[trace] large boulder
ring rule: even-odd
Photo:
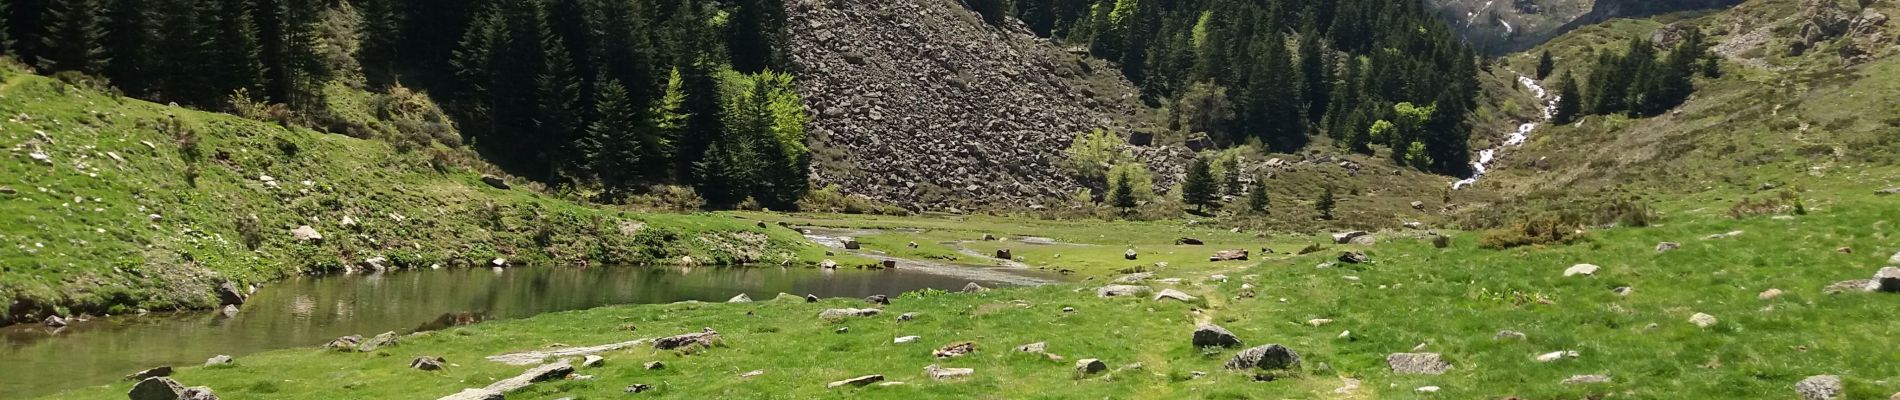
[[[129,400],[178,400],[184,398],[185,387],[169,378],[161,377],[153,377],[140,380],[128,393]]]
[[[1296,368],[1300,365],[1301,359],[1297,352],[1280,344],[1268,344],[1247,349],[1240,352],[1223,365],[1226,369],[1243,370],[1255,368],[1270,370],[1276,370]]]
[[[1840,377],[1832,375],[1820,375],[1806,378],[1798,382],[1795,386],[1796,394],[1803,400],[1834,400],[1840,398],[1844,390],[1843,383]]]
[[[683,334],[657,339],[654,343],[654,348],[660,350],[669,350],[696,347],[710,346],[718,344],[721,338],[719,333],[710,328],[705,328],[700,332]]]
[[[392,331],[379,334],[366,340],[357,347],[357,351],[364,352],[372,352],[380,348],[399,345],[400,340],[400,336],[396,333]]]
[[[1225,328],[1212,324],[1199,324],[1192,333],[1192,344],[1197,347],[1232,347],[1241,345],[1240,339]]]
[[[1147,286],[1119,285],[1109,285],[1097,289],[1098,297],[1104,298],[1117,297],[1133,296],[1151,292],[1151,288]]]
[[[1441,375],[1454,367],[1443,360],[1439,353],[1395,353],[1388,356],[1388,365],[1395,374]]]
[[[1332,237],[1335,244],[1352,244],[1354,239],[1370,235],[1370,233],[1365,231],[1349,231],[1347,232],[1336,233],[1332,235]]]
[[[224,282],[217,287],[216,293],[219,298],[221,306],[226,305],[241,305],[245,302],[247,298],[246,294],[242,291],[232,282]]]

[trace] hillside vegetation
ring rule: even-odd
[[[0,168],[0,302],[12,305],[0,313],[7,321],[34,320],[50,315],[125,314],[137,311],[208,307],[218,304],[212,288],[223,282],[263,285],[288,275],[370,269],[488,266],[499,260],[509,265],[613,265],[677,261],[688,255],[697,263],[793,262],[808,246],[791,230],[759,228],[751,222],[710,215],[632,213],[540,194],[538,185],[513,183],[514,189],[497,189],[482,182],[483,173],[495,171],[466,150],[436,146],[402,150],[395,145],[112,96],[9,66],[0,71],[0,109],[7,110],[0,134],[8,153]],[[322,236],[322,240],[297,240],[292,231],[306,225]]]

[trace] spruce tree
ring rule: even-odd
[[[212,39],[206,28],[199,26],[206,12],[196,0],[158,0],[160,9],[166,10],[159,14],[156,31],[160,33],[154,53],[155,60],[153,86],[164,98],[188,104],[202,104],[218,94],[211,87],[212,83],[200,63],[211,58]]]
[[[680,179],[685,177],[675,177],[669,172],[675,169],[674,160],[678,159],[674,152],[675,143],[684,135],[689,119],[689,111],[685,109],[685,99],[683,76],[678,69],[671,69],[660,99],[652,105],[650,113],[654,119],[655,130],[650,141],[655,144],[647,154],[655,155],[643,160],[641,169],[647,172],[648,178],[653,180]],[[688,171],[680,170],[679,175],[686,175]]]
[[[602,117],[590,124],[579,146],[588,173],[596,178],[606,191],[610,199],[616,199],[638,183],[647,179],[644,175],[650,172],[639,168],[648,158],[655,155],[640,148],[638,139],[648,127],[644,112],[633,103],[625,86],[616,80],[604,77],[596,80],[599,87],[595,92],[597,99],[595,103],[596,113]]]
[[[784,69],[786,61],[782,55],[788,43],[783,0],[738,0],[730,24],[731,39],[728,45],[733,68],[741,73],[756,73],[771,69]]]
[[[1182,184],[1182,199],[1185,204],[1193,206],[1195,211],[1200,212],[1211,206],[1215,206],[1217,193],[1217,183],[1211,173],[1210,165],[1204,157],[1196,157],[1189,167],[1185,179]]]
[[[1249,188],[1247,204],[1250,211],[1256,214],[1267,215],[1271,214],[1271,202],[1268,191],[1265,185],[1265,181],[1264,177],[1258,177],[1253,184]]]
[[[106,50],[111,60],[108,65],[105,74],[122,92],[135,97],[146,97],[150,95],[155,83],[152,75],[156,73],[158,60],[154,50],[158,34],[154,28],[153,6],[156,0],[112,0],[107,9],[107,35],[105,39]]]
[[[1109,199],[1112,206],[1122,209],[1124,213],[1137,206],[1138,200],[1135,195],[1132,181],[1133,177],[1129,170],[1124,169],[1116,176],[1111,184],[1111,189]]]
[[[573,62],[559,36],[544,29],[541,44],[545,65],[536,80],[536,93],[539,101],[534,122],[538,132],[538,158],[546,163],[547,182],[555,182],[570,177],[571,171],[579,166],[579,160],[572,156],[573,143],[584,123],[581,113],[581,83],[576,74]]]
[[[363,22],[360,29],[360,56],[366,79],[373,85],[380,86],[392,84],[396,82],[397,66],[401,58],[401,44],[404,39],[402,28],[405,14],[403,0],[366,0],[362,10]]]
[[[1547,49],[1541,53],[1538,59],[1538,63],[1536,67],[1536,79],[1540,80],[1545,80],[1554,70],[1554,60],[1551,54]]]
[[[598,71],[607,77],[623,82],[633,103],[643,108],[651,106],[656,96],[655,89],[665,85],[667,77],[657,63],[659,57],[648,30],[650,25],[644,14],[647,10],[643,6],[647,1],[598,1],[592,8],[589,16],[590,24],[596,27],[598,37],[591,42],[596,46],[591,55]]]
[[[11,49],[13,44],[10,34],[11,26],[9,22],[11,18],[10,6],[8,0],[0,0],[0,57],[10,56],[12,53]]]
[[[684,96],[681,109],[688,113],[685,122],[674,142],[678,144],[678,163],[680,171],[699,171],[700,158],[717,152],[708,151],[712,144],[721,141],[726,130],[723,102],[718,80],[713,71],[714,65],[709,61],[698,61],[681,68],[682,82],[681,89]],[[726,146],[723,156],[749,149],[742,146]],[[687,182],[697,181],[702,176],[688,176]]]
[[[1575,122],[1581,111],[1582,98],[1576,82],[1568,71],[1558,77],[1558,99],[1552,113],[1552,122],[1557,125],[1567,125]]]
[[[104,49],[105,25],[101,19],[103,8],[99,0],[58,0],[47,6],[44,24],[45,31],[40,43],[46,51],[39,55],[38,63],[40,69],[50,72],[75,71],[90,74],[102,73],[107,64],[107,55]]]
[[[1319,123],[1326,116],[1332,93],[1332,85],[1334,81],[1332,65],[1327,61],[1327,53],[1315,27],[1302,32],[1299,49],[1300,63],[1304,86],[1304,99],[1308,104],[1306,114],[1310,122]],[[1316,22],[1308,21],[1309,26]]]
[[[1320,218],[1326,220],[1333,220],[1336,204],[1335,193],[1335,189],[1333,185],[1329,184],[1324,187],[1323,191],[1315,204],[1315,209],[1320,214]]]
[[[210,46],[212,60],[208,60],[211,73],[216,75],[214,92],[209,94],[221,96],[242,90],[254,96],[261,94],[263,89],[264,73],[260,57],[260,45],[256,26],[252,21],[252,15],[248,0],[217,0],[217,8],[215,12],[202,15],[210,18],[205,26],[214,27],[212,38],[214,45]]]

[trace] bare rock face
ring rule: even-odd
[[[1483,0],[1428,0],[1426,4],[1438,10],[1443,18],[1478,50],[1494,54],[1525,50],[1571,30],[1620,17],[1637,17],[1677,11],[1734,6],[1743,0],[1517,0],[1505,1]]]
[[[1078,133],[1106,127],[1124,135],[1147,129],[1137,89],[1107,63],[1072,54],[1019,28],[985,25],[958,2],[923,0],[889,0],[881,1],[787,1],[791,56],[807,109],[813,115],[809,127],[814,149],[814,185],[837,186],[843,193],[922,210],[993,206],[1016,207],[1069,197],[1082,184],[1061,170],[1062,154]],[[1135,151],[1157,171],[1155,187],[1172,187],[1174,174],[1188,159],[1177,152],[1154,154]]]

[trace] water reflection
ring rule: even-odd
[[[371,276],[312,277],[292,279],[263,288],[232,318],[212,311],[135,317],[99,318],[55,331],[32,323],[0,329],[0,365],[7,366],[7,373],[0,373],[0,392],[8,396],[33,397],[72,387],[108,383],[130,372],[159,365],[190,366],[220,354],[237,356],[274,349],[318,345],[340,336],[439,329],[486,320],[520,318],[542,313],[635,303],[665,303],[688,300],[723,301],[741,292],[761,301],[782,293],[828,297],[860,297],[876,294],[895,294],[923,288],[958,289],[972,280],[902,270],[834,270],[762,268],[630,268],[522,268],[496,272],[480,269],[403,272]],[[999,282],[978,280],[989,287]]]

